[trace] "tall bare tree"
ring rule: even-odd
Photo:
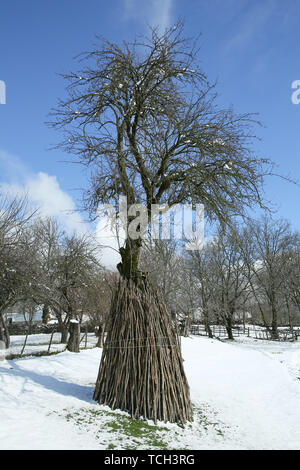
[[[29,291],[32,291],[32,285],[35,281],[34,271],[31,264],[34,259],[34,253],[32,249],[32,240],[27,227],[28,222],[33,214],[29,211],[26,197],[17,197],[13,198],[3,195],[0,198],[0,297],[0,340],[4,342],[6,349],[10,344],[10,340],[9,331],[4,318],[4,314],[7,308],[12,306],[22,298],[30,295]]]
[[[50,218],[45,218],[37,221],[33,229],[35,235],[37,256],[39,267],[39,280],[35,294],[40,303],[44,305],[44,309],[47,313],[50,309],[58,321],[62,335],[61,342],[67,342],[68,329],[71,320],[80,320],[84,311],[87,292],[92,286],[96,274],[100,268],[99,249],[88,235],[83,236],[76,234],[69,235],[62,231],[55,220]]]
[[[273,339],[279,339],[278,328],[278,324],[279,308],[282,303],[284,293],[283,291],[290,262],[290,256],[299,244],[299,234],[293,231],[289,222],[282,219],[278,220],[272,219],[269,215],[265,215],[258,220],[249,222],[246,227],[243,235],[241,239],[241,244],[243,251],[243,258],[248,267],[248,278],[251,289],[263,319],[264,324],[269,331]],[[266,316],[266,308],[269,310],[271,319],[270,325]]]
[[[200,67],[197,41],[183,39],[183,25],[179,23],[160,36],[157,29],[151,29],[149,38],[136,39],[131,43],[123,42],[120,46],[100,38],[101,44],[82,58],[87,62],[79,72],[66,74],[68,96],[53,113],[52,125],[65,131],[61,147],[73,155],[90,170],[90,185],[85,195],[85,205],[93,216],[100,202],[117,205],[119,195],[126,195],[129,206],[138,203],[145,204],[149,216],[153,204],[203,203],[206,207],[206,216],[228,222],[232,214],[242,214],[245,208],[257,203],[263,205],[260,192],[264,175],[271,172],[269,161],[257,157],[251,149],[256,121],[251,114],[236,115],[232,109],[219,109],[215,101],[216,95],[214,86],[210,84]],[[133,415],[184,422],[192,417],[190,400],[180,354],[167,354],[169,343],[175,347],[174,334],[167,324],[169,316],[162,314],[160,305],[153,300],[150,307],[144,277],[139,268],[143,234],[135,238],[127,237],[125,244],[120,250],[121,258],[118,269],[122,277],[139,289],[132,288],[141,299],[139,305],[144,305],[139,317],[139,325],[131,312],[127,330],[135,337],[139,327],[144,337],[171,335],[165,346],[166,372],[156,365],[162,350],[160,342],[151,353],[139,358],[138,349],[127,350],[127,364],[121,352],[116,360],[117,350],[105,348],[94,397],[101,402],[130,411]],[[124,340],[125,313],[120,307],[120,312],[115,312],[115,324],[119,322],[119,344]],[[125,371],[129,363],[136,364],[123,379],[127,384],[122,393],[119,389],[120,371]],[[118,308],[128,295],[119,289],[120,299],[113,304],[113,308]],[[146,382],[158,373],[152,388]],[[134,220],[135,215],[129,214],[128,225]],[[115,363],[115,372],[106,368]],[[169,391],[169,399],[161,397]],[[152,328],[159,328],[154,335]],[[149,377],[143,376],[147,370]]]

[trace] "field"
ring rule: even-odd
[[[0,361],[0,449],[300,449],[300,341],[289,343],[258,340],[241,336],[232,342],[194,336],[181,339],[185,370],[190,384],[195,420],[183,429],[175,424],[157,423],[131,420],[126,413],[111,410],[93,402],[93,391],[102,349],[96,348],[83,350],[78,354],[65,351],[51,356],[33,357]],[[42,342],[42,338],[35,334],[34,343]]]

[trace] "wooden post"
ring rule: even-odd
[[[87,332],[88,334],[87,330],[87,326],[85,326],[85,350],[87,347]]]
[[[48,355],[50,352],[50,350],[52,342],[53,337],[55,330],[55,326],[54,326],[51,333],[49,344],[47,352]]]

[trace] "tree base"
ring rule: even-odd
[[[107,405],[113,409],[118,409],[128,412],[132,417],[163,421],[176,422],[182,425],[193,419],[189,388],[184,371],[178,338],[165,305],[158,292],[149,286],[142,291],[133,282],[121,279],[111,307],[107,336],[104,346],[98,376],[94,393],[94,399],[100,403]]]

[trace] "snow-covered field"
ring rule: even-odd
[[[205,337],[181,338],[185,369],[190,384],[192,400],[195,408],[195,421],[183,429],[176,425],[161,423],[155,427],[153,423],[135,422],[129,419],[125,413],[114,412],[93,402],[92,396],[102,350],[96,348],[82,351],[78,353],[63,352],[53,356],[31,357],[9,361],[0,361],[0,449],[161,449],[300,449],[300,341],[293,343],[281,343],[241,337],[234,342],[213,340]]]

